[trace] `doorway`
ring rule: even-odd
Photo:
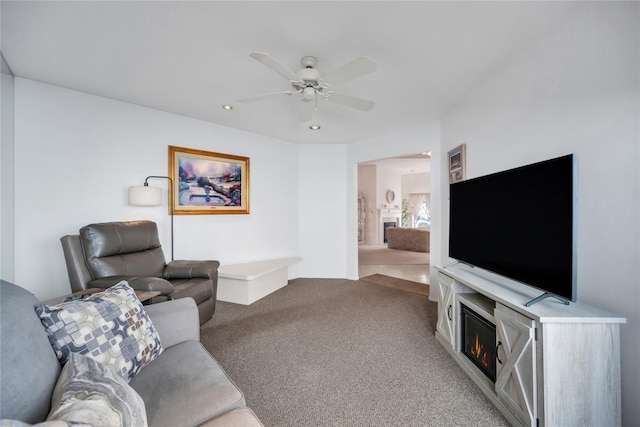
[[[431,161],[429,153],[418,153],[410,155],[365,162],[358,164],[357,185],[358,202],[357,206],[358,232],[358,273],[360,278],[375,275],[383,275],[425,284],[429,283],[430,253],[389,249],[384,241],[384,218],[386,222],[390,216],[398,216],[397,226],[416,227],[416,221],[406,221],[411,215],[409,205],[410,194],[430,194],[430,168]],[[389,193],[393,193],[395,197],[389,201]]]

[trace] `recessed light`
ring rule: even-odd
[[[222,108],[226,110],[231,110],[234,108],[230,105],[223,105]]]
[[[318,125],[312,125],[308,127],[312,130],[319,130],[321,127]]]

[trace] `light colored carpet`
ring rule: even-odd
[[[424,264],[429,264],[430,260],[430,253],[406,251],[394,249],[389,249],[383,245],[358,245],[358,265],[401,265]]]
[[[425,296],[367,282],[338,279],[295,279],[287,286],[249,306],[218,302],[215,315],[209,327],[201,329],[202,342],[244,393],[247,403],[267,427],[312,426],[506,426],[510,425],[434,338],[437,306]]]

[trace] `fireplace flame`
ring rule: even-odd
[[[480,341],[478,333],[477,335],[476,333],[474,342],[471,346],[470,351],[471,355],[477,359],[483,366],[488,367],[490,366],[489,357],[488,353],[484,349],[484,347]]]

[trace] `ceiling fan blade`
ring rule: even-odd
[[[300,77],[296,75],[293,71],[279,62],[267,53],[259,52],[254,52],[249,55],[253,58],[287,79],[291,81],[296,81],[300,80]]]
[[[333,71],[329,72],[324,75],[324,79],[328,84],[337,85],[343,82],[365,75],[374,71],[377,69],[375,62],[368,57],[365,56],[354,60]]]
[[[281,91],[277,92],[273,92],[251,97],[240,99],[239,98],[238,102],[250,102],[274,96],[277,96],[285,94],[290,96],[301,92],[302,91],[294,91],[296,92],[288,91]]]
[[[312,120],[313,116],[313,112],[315,108],[315,102],[310,101],[306,101],[302,100],[300,104],[298,112],[298,117],[300,122],[308,122]]]
[[[360,110],[361,111],[369,111],[374,107],[375,103],[364,99],[358,98],[352,96],[339,93],[332,93],[329,97],[325,98],[329,101]]]

